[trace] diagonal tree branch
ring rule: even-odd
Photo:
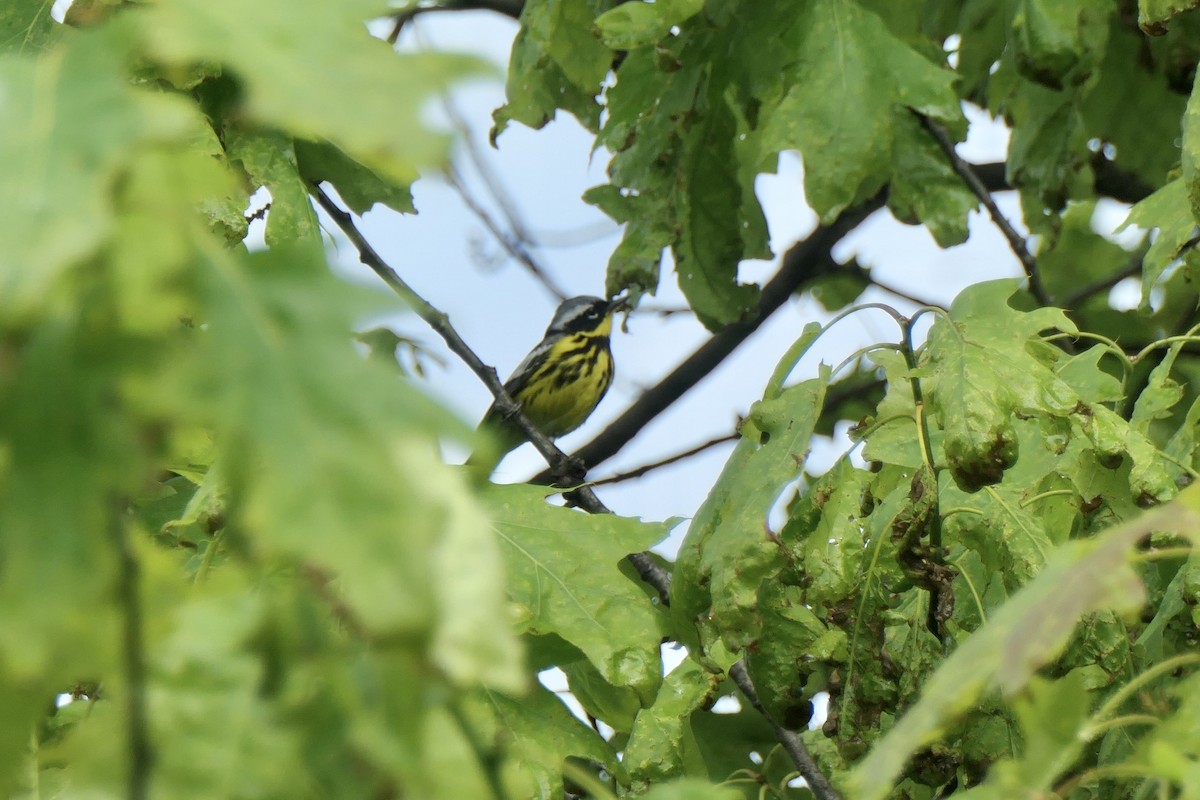
[[[651,421],[712,371],[792,295],[806,283],[839,267],[830,254],[833,247],[868,216],[883,207],[886,195],[881,193],[858,208],[847,212],[832,225],[819,228],[785,254],[780,272],[764,287],[756,319],[735,323],[718,332],[656,385],[649,389],[607,428],[574,454],[587,466],[594,467],[612,457]],[[1143,181],[1106,160],[1099,160],[1093,165],[1096,193],[1123,202],[1134,203],[1148,196],[1151,190]],[[978,177],[987,193],[1011,190],[1003,161],[969,166]],[[547,471],[532,478],[533,482],[548,483],[552,478]]]
[[[923,126],[931,135],[942,149],[955,172],[985,207],[993,221],[1008,241],[1010,248],[1019,260],[1028,279],[1031,293],[1043,307],[1051,305],[1052,301],[1044,286],[1034,258],[1024,237],[1019,234],[997,206],[988,188],[969,164],[956,151],[955,144],[945,129],[937,122],[919,112],[913,111]]]
[[[326,211],[356,248],[363,263],[370,268],[428,324],[441,336],[448,346],[480,379],[494,396],[497,410],[514,421],[547,461],[556,481],[563,486],[576,488],[569,493],[573,502],[590,513],[611,513],[588,486],[581,485],[585,476],[575,460],[567,456],[536,426],[522,413],[521,408],[505,390],[495,369],[484,364],[450,324],[447,315],[430,304],[406,283],[393,268],[384,261],[357,228],[350,213],[341,208],[315,183],[311,191],[318,204]],[[646,553],[636,553],[628,557],[642,579],[657,590],[664,604],[669,602],[670,576]]]
[[[744,660],[740,660],[729,669],[728,674],[754,708],[764,717],[795,764],[816,798],[820,800],[839,800],[840,796],[817,765],[800,736],[795,732],[780,725],[763,706],[746,668]]]
[[[818,227],[808,238],[794,246],[785,255],[779,272],[763,288],[756,314],[752,319],[732,323],[714,335],[666,377],[639,397],[628,409],[593,440],[573,454],[590,468],[612,457],[646,425],[713,370],[805,284],[840,267],[830,254],[833,247],[872,213],[883,206],[886,195],[882,192],[857,208],[844,214],[831,225]],[[544,471],[531,480],[537,483],[553,482],[552,471]]]
[[[355,246],[363,263],[369,267],[400,296],[444,339],[451,350],[463,360],[491,391],[500,412],[510,414],[560,478],[571,473],[571,459],[560,450],[521,412],[520,407],[506,392],[494,368],[486,366],[461,338],[449,323],[447,316],[419,296],[377,253],[354,224],[352,216],[334,203],[317,184],[311,190],[317,201]],[[730,674],[756,709],[765,716],[819,800],[840,800],[827,780],[820,771],[798,735],[773,721],[759,701],[743,662],[739,662],[730,669]],[[670,575],[656,564],[648,553],[640,553],[627,556],[642,579],[657,590],[664,606],[670,603]],[[572,491],[578,505],[591,513],[611,513],[586,485]]]

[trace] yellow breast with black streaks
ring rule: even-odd
[[[576,429],[585,421],[607,392],[613,377],[613,364],[608,335],[612,326],[610,322],[592,332],[569,334],[554,342],[544,361],[514,399],[518,400],[527,416],[551,438],[561,436]]]

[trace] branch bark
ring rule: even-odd
[[[572,502],[590,513],[611,513],[587,485],[581,485],[586,474],[578,468],[578,462],[565,454],[536,426],[522,413],[520,405],[506,392],[496,370],[484,363],[464,341],[450,323],[447,315],[430,304],[406,283],[394,269],[383,260],[357,228],[350,213],[341,208],[315,183],[311,191],[318,204],[325,210],[357,249],[361,261],[378,275],[388,287],[408,303],[482,381],[492,394],[499,412],[514,420],[546,460],[559,486],[574,487],[567,495]],[[669,602],[670,576],[648,554],[633,554],[628,557],[642,579],[656,589],[664,603]]]
[[[921,123],[942,149],[954,171],[985,207],[994,223],[1002,232],[1009,244],[1010,248],[1019,260],[1028,279],[1030,292],[1042,306],[1048,306],[1053,303],[1043,284],[1036,260],[1029,249],[1028,244],[998,208],[989,190],[971,166],[957,153],[954,141],[950,137],[944,127],[927,116],[914,111]]]
[[[590,469],[612,457],[653,419],[673,404],[681,396],[711,372],[806,283],[840,267],[831,254],[832,248],[871,214],[883,207],[887,195],[882,192],[857,208],[846,212],[831,225],[818,227],[808,238],[792,247],[785,255],[779,272],[764,286],[755,317],[730,324],[713,336],[656,385],[645,392],[619,417],[594,439],[573,455]],[[530,482],[546,484],[554,481],[553,471],[544,471],[533,478]]]

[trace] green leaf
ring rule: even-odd
[[[1138,0],[1138,23],[1142,30],[1152,35],[1160,35],[1166,32],[1173,17],[1177,16],[1196,7],[1198,3],[1194,0]]]
[[[625,771],[612,749],[597,733],[572,714],[557,696],[539,684],[532,691],[517,699],[493,692],[471,697],[470,714],[474,719],[489,718],[489,722],[481,726],[489,733],[488,738],[502,744],[508,755],[506,783],[510,796],[549,798],[562,795],[549,787],[561,786],[563,761],[569,756],[587,759],[601,765],[611,774],[627,782]]]
[[[666,677],[655,701],[637,715],[622,760],[634,783],[635,791],[687,774],[706,775],[689,722],[692,714],[712,701],[723,676],[713,674],[692,659],[687,659]]]
[[[556,110],[561,108],[570,112],[588,129],[595,130],[598,126],[600,108],[595,99],[601,90],[601,83],[611,68],[613,53],[593,32],[597,4],[591,0],[531,0],[522,6],[521,26],[513,45],[506,86],[507,104],[493,113],[496,125],[492,133],[493,142],[513,119],[533,128],[541,128],[552,119]]]
[[[387,179],[350,157],[328,142],[315,142],[296,140],[294,144],[295,152],[301,175],[306,182],[329,181],[337,190],[338,194],[353,212],[360,215],[370,210],[377,203],[382,203],[401,213],[415,213],[410,186]]]
[[[1086,170],[1090,154],[1087,148],[1088,139],[1079,110],[1076,93],[1061,92],[1024,79],[1019,73],[1016,54],[1010,47],[1004,53],[992,78],[991,104],[994,113],[1002,112],[1012,131],[1006,170],[1009,182],[1030,196],[1029,205],[1056,211],[1063,207],[1068,199],[1085,193],[1091,182]],[[1040,224],[1041,219],[1027,218],[1030,225]]]
[[[645,550],[666,536],[667,527],[609,515],[591,515],[546,504],[546,491],[538,486],[494,486],[485,491],[484,498],[499,537],[509,579],[509,595],[519,608],[519,623],[525,631],[537,634],[554,633],[580,648],[607,681],[618,687],[630,686],[648,699],[661,682],[660,631],[658,614],[641,588],[618,570],[626,555]]]
[[[1055,370],[1059,377],[1088,401],[1094,403],[1105,403],[1118,401],[1124,396],[1124,390],[1121,381],[1101,368],[1098,363],[1105,355],[1113,355],[1107,345],[1097,344],[1087,350],[1071,357],[1063,362]]]
[[[1018,69],[1024,77],[1054,89],[1062,89],[1065,85],[1079,84],[1088,79],[1097,59],[1097,51],[1103,52],[1108,33],[1108,6],[1099,3],[1081,2],[1062,3],[1043,0],[1019,0],[1013,22],[1013,38],[1016,51],[1015,56]]]
[[[744,24],[747,57],[760,48],[768,52],[781,45],[794,54],[785,74],[784,94],[774,106],[764,110],[764,125],[768,146],[776,150],[797,149],[804,156],[806,199],[826,225],[844,209],[873,196],[893,174],[891,156],[895,133],[893,125],[896,104],[924,113],[961,131],[963,122],[950,71],[938,67],[893,35],[878,16],[847,0],[834,0],[800,7],[783,4],[756,4],[746,10]],[[772,44],[757,41],[766,36]]]
[[[583,194],[583,199],[599,208],[616,221],[625,225],[621,241],[610,257],[606,273],[605,288],[610,297],[628,289],[634,295],[655,293],[658,287],[663,251],[671,244],[672,234],[670,223],[672,212],[653,197],[625,195],[613,185],[601,185],[590,189]]]
[[[1196,221],[1189,205],[1187,182],[1180,178],[1168,183],[1134,206],[1118,232],[1133,224],[1148,229],[1158,228],[1158,234],[1143,258],[1142,287],[1142,311],[1149,310],[1150,293],[1169,264],[1178,257],[1183,246],[1191,237],[1196,227]]]
[[[978,200],[953,170],[941,148],[912,114],[895,114],[892,171],[894,176],[888,190],[888,206],[899,220],[907,224],[926,224],[940,247],[949,247],[966,241],[968,234],[967,215],[978,206]]]
[[[759,625],[757,607],[760,584],[780,568],[780,549],[767,535],[767,514],[787,484],[800,474],[825,394],[829,368],[823,368],[822,376],[781,390],[774,384],[763,399],[754,405],[742,426],[740,440],[712,491],[696,514],[680,549],[672,589],[672,613],[680,623],[680,630],[687,630],[695,616],[704,616],[704,626],[713,626],[734,653],[756,638]],[[804,350],[820,330],[812,325],[776,371],[786,376],[794,354]]]
[[[735,788],[714,786],[706,782],[694,779],[683,779],[658,785],[644,795],[645,800],[739,800],[742,796]]]
[[[5,118],[13,122],[0,130],[0,161],[8,166],[0,172],[0,192],[10,199],[0,220],[0,239],[7,243],[0,253],[0,314],[28,315],[67,269],[94,254],[112,233],[116,221],[112,189],[124,166],[147,148],[170,142],[184,142],[203,125],[198,114],[176,97],[134,89],[127,80],[122,48],[128,45],[119,32],[110,28],[73,37],[69,47],[58,45],[36,58],[0,55],[0,95],[5,98]]]
[[[1134,543],[1152,531],[1164,528],[1194,532],[1200,528],[1200,519],[1193,508],[1200,505],[1196,489],[1188,489],[1176,501],[1112,529],[1088,541],[1072,541],[1059,548],[1042,571],[950,656],[924,686],[921,700],[910,709],[851,774],[849,787],[856,797],[868,800],[883,799],[909,755],[935,738],[947,723],[975,704],[984,692],[997,688],[1010,695],[1024,687],[1037,668],[1054,657],[1066,643],[1079,617],[1091,611],[1103,609],[1131,612],[1144,603],[1144,588],[1129,564],[1129,552]],[[1055,608],[1055,614],[1045,614],[1047,608]]]
[[[738,184],[738,163],[733,151],[737,122],[730,107],[722,98],[710,95],[703,119],[685,135],[683,145],[687,154],[682,166],[678,213],[683,228],[674,245],[679,286],[699,318],[711,331],[742,317],[757,303],[758,286],[738,284],[737,267],[745,249],[735,195],[731,196],[730,187]]]
[[[1094,84],[1082,96],[1081,112],[1091,133],[1116,148],[1115,164],[1138,175],[1152,187],[1160,186],[1170,169],[1178,163],[1181,151],[1176,143],[1180,130],[1180,119],[1188,98],[1172,88],[1162,69],[1139,58],[1147,43],[1140,31],[1127,29],[1125,25],[1114,25],[1110,30],[1103,62],[1093,75]],[[1158,111],[1154,114],[1132,115],[1127,112],[1133,104],[1143,104]]]
[[[1131,427],[1148,438],[1151,434],[1150,427],[1155,421],[1169,417],[1171,411],[1184,397],[1183,387],[1170,376],[1176,361],[1185,344],[1181,342],[1172,346],[1164,357],[1151,372],[1146,381],[1146,385],[1137,398],[1130,421]]]
[[[1187,194],[1194,220],[1200,220],[1200,82],[1194,85],[1182,121],[1182,145],[1181,160],[1182,178],[1187,188]]]
[[[427,433],[455,430],[450,417],[381,365],[355,356],[349,334],[352,310],[359,305],[359,292],[333,278],[324,262],[308,253],[278,249],[239,260],[215,256],[205,277],[213,310],[204,344],[189,367],[196,382],[193,413],[214,421],[221,430],[222,461],[228,475],[234,520],[262,551],[326,572],[358,624],[369,630],[427,636],[434,661],[451,679],[510,687],[518,684],[517,651],[502,602],[503,581],[496,539],[459,478],[437,462]],[[310,481],[322,474],[322,491],[312,492]]]
[[[298,137],[327,140],[360,163],[405,186],[417,177],[417,168],[440,163],[446,157],[446,140],[419,123],[421,109],[430,96],[453,80],[481,71],[474,59],[431,53],[404,56],[391,51],[387,43],[368,34],[364,22],[380,10],[376,3],[360,0],[351,3],[315,4],[299,14],[288,0],[265,0],[249,5],[233,0],[168,0],[138,11],[136,18],[150,50],[162,62],[186,67],[199,62],[217,62],[229,70],[244,86],[243,117],[268,127],[279,127]]]
[[[240,126],[228,126],[225,133],[226,146],[230,159],[239,163],[255,183],[267,188],[271,195],[271,207],[267,214],[265,239],[268,246],[302,243],[316,244],[321,240],[318,221],[309,198],[309,186],[301,177],[291,139],[281,134],[253,131]]]
[[[1096,232],[1092,226],[1098,221],[1095,201],[1069,203],[1061,219],[1059,229],[1052,234],[1044,237],[1036,253],[1039,272],[1048,293],[1055,298],[1070,297],[1084,285],[1098,282],[1125,271],[1135,256]]]
[[[1035,676],[1031,679],[1024,693],[1015,700],[1014,710],[1020,722],[1025,741],[1022,756],[1018,765],[1023,786],[1042,791],[1051,791],[1055,780],[1077,759],[1085,744],[1080,734],[1090,707],[1084,672],[1076,669],[1053,682]]]
[[[0,9],[0,53],[11,52],[19,53],[41,49],[57,38],[61,28],[53,19],[51,15],[53,0],[7,0]]]
[[[1042,361],[1030,354],[1026,344],[1036,342],[1040,332],[1047,329],[1074,331],[1074,325],[1057,309],[1045,308],[1029,313],[1019,312],[1007,305],[1015,287],[1011,281],[995,281],[974,285],[963,292],[952,306],[949,320],[939,317],[929,332],[929,362],[934,371],[926,382],[930,410],[945,432],[943,447],[948,465],[958,485],[968,492],[999,481],[1018,456],[1018,439],[1012,422],[1016,411],[1045,411],[1062,417],[1074,411],[1079,397]]]
[[[620,4],[597,17],[595,23],[605,44],[610,48],[627,50],[642,46],[654,44],[668,34],[672,27],[680,24],[700,12],[704,6],[704,0],[665,0],[649,4],[641,0],[631,0]]]
[[[787,728],[800,729],[807,725],[812,712],[811,693],[803,690],[804,679],[821,668],[820,663],[844,663],[847,659],[847,639],[843,630],[828,628],[806,604],[806,599],[820,603],[818,592],[802,592],[799,588],[778,583],[765,586],[760,607],[763,619],[761,641],[770,644],[747,653],[746,662],[760,698],[774,718]],[[853,546],[853,542],[845,542],[842,549],[848,552]],[[830,518],[837,512],[831,508]]]

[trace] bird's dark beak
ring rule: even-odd
[[[631,310],[632,306],[627,296],[619,296],[609,301],[608,311],[611,315],[619,312]]]

